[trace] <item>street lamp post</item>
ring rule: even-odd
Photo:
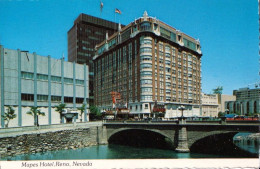
[[[180,110],[181,110],[181,118],[185,117],[183,116],[183,112],[185,109],[185,108],[182,104],[181,106],[177,108]]]
[[[186,108],[182,105],[177,108],[181,111],[181,117],[177,118],[179,119],[179,123],[181,124],[185,124],[185,119],[183,113],[183,112],[185,109]]]

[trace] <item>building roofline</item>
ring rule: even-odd
[[[118,23],[108,20],[94,16],[87,14],[82,13],[74,20],[74,24],[76,24],[80,22],[81,21],[87,22],[89,23],[93,23],[93,22],[86,20],[89,19],[93,19],[93,18],[98,20],[101,21],[106,22],[110,24],[114,24],[118,25]],[[94,23],[97,25],[103,26],[103,25],[99,23]],[[112,26],[111,29],[114,29]],[[124,26],[123,24],[122,26]],[[84,18],[85,17],[87,18]]]

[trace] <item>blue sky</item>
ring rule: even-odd
[[[258,73],[259,69],[259,57],[258,52],[259,48],[258,15],[258,0],[102,0],[104,5],[102,14],[100,14],[100,0],[0,0],[0,44],[9,49],[15,49],[28,50],[44,56],[50,55],[55,58],[61,58],[63,53],[67,56],[67,32],[72,26],[74,21],[80,13],[84,13],[105,19],[115,21],[115,8],[121,9],[122,14],[116,16],[116,22],[127,24],[142,16],[143,12],[146,10],[149,16],[153,16],[183,32],[195,38],[200,40],[202,48],[202,91],[206,93],[211,93],[213,88],[220,86],[224,86],[223,94],[231,94],[234,89],[241,88],[260,80]]]

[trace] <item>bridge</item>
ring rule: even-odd
[[[192,147],[199,143],[203,145],[203,140],[208,139],[213,137],[213,141],[217,140],[220,142],[232,142],[234,135],[240,132],[260,132],[260,121],[222,121],[189,121],[184,118],[179,118],[178,120],[172,121],[107,121],[103,123],[103,133],[101,138],[100,143],[106,143],[116,139],[114,137],[120,138],[120,137],[127,137],[128,132],[142,132],[147,134],[152,133],[170,140],[174,147],[175,151],[180,152],[189,152]],[[124,141],[129,141],[127,140],[121,140]],[[205,143],[208,144],[207,140]]]
[[[42,152],[63,149],[71,149],[87,147],[93,145],[120,142],[142,141],[146,144],[150,143],[156,147],[160,146],[161,143],[165,145],[173,145],[170,147],[160,147],[161,148],[173,149],[179,152],[195,152],[196,148],[201,149],[210,150],[215,147],[217,152],[221,147],[225,153],[230,151],[226,145],[233,145],[233,138],[236,133],[241,132],[259,132],[260,121],[226,121],[200,121],[188,120],[180,118],[180,119],[173,121],[113,121],[93,122],[81,123],[65,124],[33,126],[29,126],[13,128],[4,128],[0,129],[0,155],[1,157],[21,154]],[[226,142],[231,144],[221,144]]]

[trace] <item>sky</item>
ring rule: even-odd
[[[232,94],[233,90],[246,87],[250,84],[260,81],[259,73],[260,66],[258,53],[259,49],[258,0],[102,0],[104,6],[101,14],[100,9],[100,0],[0,0],[0,44],[9,49],[15,49],[28,50],[30,53],[35,52],[40,55],[45,56],[49,55],[58,59],[62,57],[63,52],[67,60],[67,32],[73,25],[74,20],[82,13],[102,18],[107,20],[119,22],[126,25],[143,15],[144,11],[147,11],[148,15],[156,18],[166,23],[190,36],[200,40],[201,48],[203,54],[202,59],[202,92],[210,94],[215,87],[219,86],[223,86],[223,94]],[[123,13],[115,15],[115,8],[119,9]],[[252,84],[249,88],[253,88]]]

